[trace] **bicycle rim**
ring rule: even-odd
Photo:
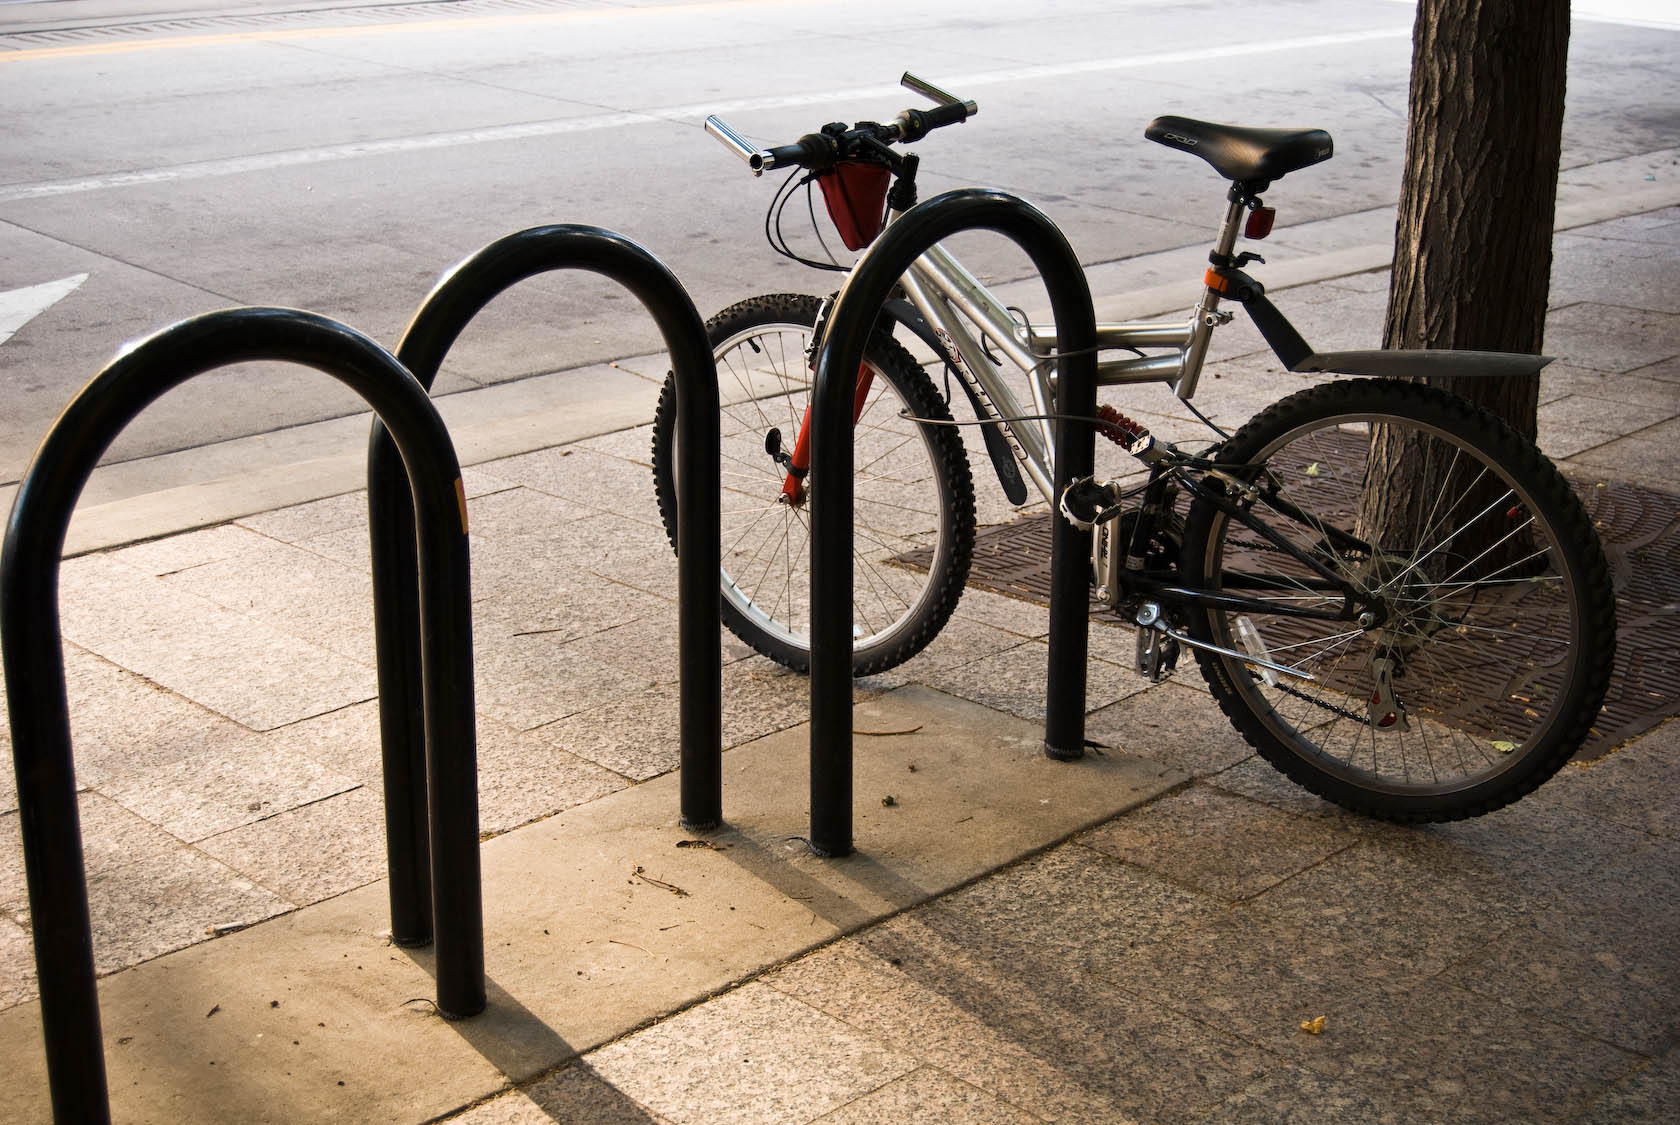
[[[762,651],[797,668],[808,664],[810,616],[810,506],[820,493],[821,480],[806,478],[806,495],[791,502],[782,492],[787,470],[777,455],[793,451],[809,397],[811,378],[806,355],[811,330],[802,324],[753,324],[716,344],[721,399],[721,562],[725,613],[736,632]],[[908,372],[871,364],[871,387],[854,429],[853,646],[858,674],[890,667],[918,651],[939,630],[955,602],[949,575],[966,569],[948,511],[954,504],[935,459],[958,460],[935,447],[931,436],[906,416],[926,416],[933,405],[915,384],[926,376],[907,359]],[[896,562],[906,551],[931,547],[935,557],[927,573]]]
[[[1446,819],[1488,811],[1526,793],[1560,767],[1584,737],[1604,693],[1614,616],[1601,557],[1578,502],[1554,469],[1492,417],[1423,387],[1346,383],[1314,390],[1279,404],[1233,438],[1222,458],[1243,463],[1232,475],[1260,486],[1249,510],[1326,570],[1369,595],[1377,620],[1320,620],[1289,615],[1296,608],[1338,609],[1345,603],[1325,576],[1232,517],[1204,503],[1193,522],[1190,564],[1205,583],[1267,603],[1260,608],[1200,612],[1197,631],[1213,644],[1296,670],[1294,676],[1231,657],[1201,654],[1204,671],[1223,708],[1259,751],[1299,783],[1347,807],[1399,819]],[[1387,472],[1413,479],[1417,492],[1394,501]],[[1400,449],[1421,460],[1396,461]]]

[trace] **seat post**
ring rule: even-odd
[[[1194,394],[1205,357],[1211,341],[1212,329],[1221,322],[1218,310],[1220,295],[1205,284],[1202,294],[1196,306],[1175,392],[1181,400],[1188,401]],[[1227,213],[1210,262],[1228,261],[1234,250],[1246,208],[1248,193],[1241,183],[1233,183],[1228,196]]]
[[[1229,258],[1235,249],[1238,234],[1243,222],[1251,194],[1246,184],[1239,182],[1233,182],[1228,193],[1228,206],[1223,226],[1213,254],[1223,258]]]

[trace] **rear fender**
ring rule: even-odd
[[[1511,353],[1431,349],[1376,350],[1316,353],[1265,295],[1263,287],[1238,269],[1209,271],[1221,287],[1217,291],[1241,302],[1272,350],[1291,372],[1316,372],[1410,379],[1436,378],[1535,376],[1553,357]]]
[[[1454,350],[1413,349],[1312,353],[1289,367],[1291,371],[1362,375],[1392,378],[1440,378],[1536,376],[1554,357],[1509,353]]]

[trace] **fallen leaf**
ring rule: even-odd
[[[1324,1031],[1327,1020],[1326,1016],[1321,1015],[1310,1020],[1305,1021],[1301,1023],[1300,1028],[1302,1031],[1314,1036],[1319,1035]]]

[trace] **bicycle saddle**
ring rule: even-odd
[[[1271,181],[1291,172],[1328,159],[1334,153],[1330,133],[1320,129],[1253,128],[1212,123],[1176,116],[1160,116],[1146,126],[1145,137],[1158,143],[1196,155],[1207,161],[1225,178],[1241,182]]]

